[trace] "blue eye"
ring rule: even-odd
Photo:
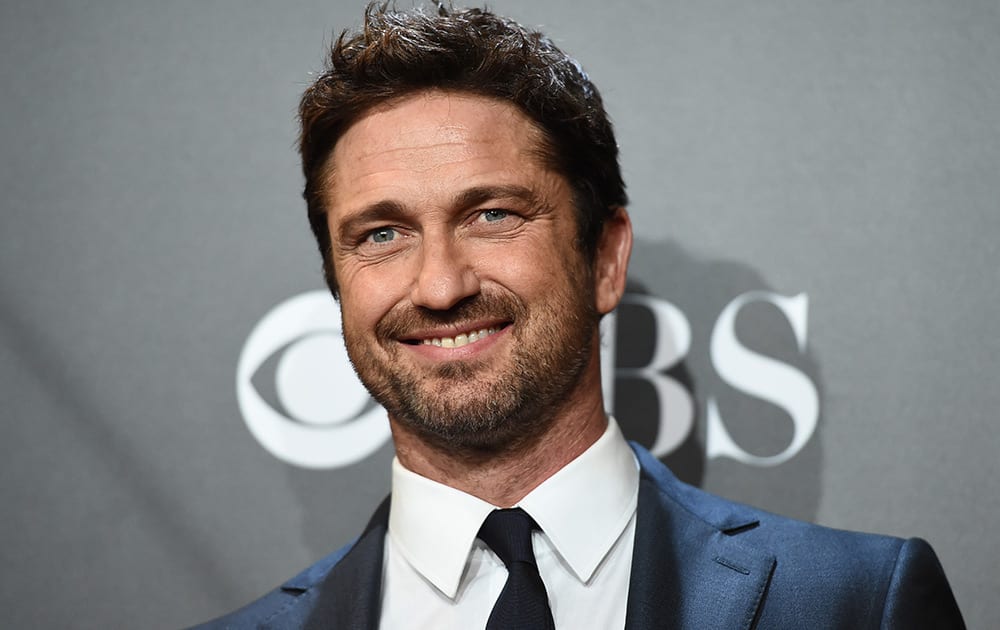
[[[493,209],[485,210],[481,215],[485,221],[490,222],[494,222],[499,221],[507,217],[510,214],[504,210]]]
[[[396,235],[396,231],[392,228],[380,228],[373,231],[369,234],[369,239],[375,243],[387,243],[395,239]]]

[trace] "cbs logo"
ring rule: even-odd
[[[276,306],[259,321],[246,340],[238,362],[236,381],[237,400],[247,427],[260,444],[274,456],[290,464],[306,468],[332,468],[348,466],[370,456],[390,438],[386,411],[372,400],[354,373],[342,339],[340,309],[327,291],[314,291],[298,295]],[[273,355],[279,355],[274,375],[274,385],[278,400],[286,413],[281,413],[266,401],[254,386],[252,380],[259,367]]]

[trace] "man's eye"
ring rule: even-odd
[[[371,242],[378,244],[391,242],[396,238],[397,234],[396,230],[386,227],[388,228],[379,228],[369,233],[368,238]]]
[[[490,209],[482,212],[481,216],[484,221],[489,222],[494,222],[502,220],[508,216],[509,216],[509,212],[504,210],[494,209]]]

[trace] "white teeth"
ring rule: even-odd
[[[451,348],[458,348],[481,340],[495,333],[499,330],[491,327],[491,328],[460,334],[454,337],[448,337],[425,339],[422,342],[423,345],[433,345],[438,347]]]

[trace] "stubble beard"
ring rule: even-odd
[[[376,326],[375,339],[358,333],[344,322],[345,346],[358,375],[375,400],[382,404],[393,418],[430,445],[454,456],[475,456],[516,451],[546,433],[570,399],[590,361],[599,317],[595,310],[591,282],[580,277],[531,310],[516,295],[505,291],[490,291],[469,298],[448,311],[428,311],[412,307],[392,309]],[[497,317],[512,322],[512,355],[500,364],[495,361],[456,361],[444,363],[430,371],[403,364],[399,339],[406,331],[423,327]]]

